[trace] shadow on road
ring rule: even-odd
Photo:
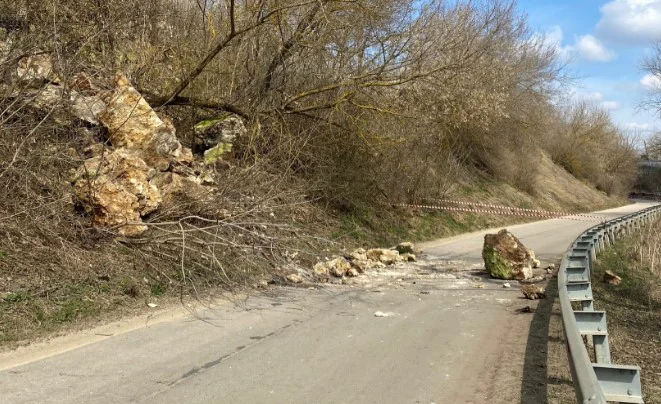
[[[554,303],[558,296],[557,283],[554,277],[548,283],[546,287],[547,299],[540,300],[533,317],[531,324],[526,347],[521,392],[521,404],[543,404],[548,402],[547,379],[548,372],[547,365],[549,325]]]

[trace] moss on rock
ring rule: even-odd
[[[196,134],[200,134],[206,132],[210,128],[219,123],[224,121],[233,115],[229,113],[225,113],[215,118],[210,119],[201,121],[196,124],[193,129]]]
[[[482,256],[484,260],[486,269],[491,277],[499,279],[513,279],[514,275],[512,269],[498,252],[493,248],[489,246],[485,245],[482,252]]]
[[[212,164],[218,161],[222,160],[223,156],[228,153],[232,151],[232,143],[219,143],[214,147],[209,149],[204,152],[204,164]]]

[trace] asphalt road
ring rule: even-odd
[[[201,311],[198,316],[180,316],[110,336],[98,335],[76,348],[64,339],[0,356],[0,403],[420,403],[506,403],[519,402],[542,403],[546,401],[545,332],[533,315],[516,314],[516,310],[531,303],[521,298],[516,287],[507,289],[480,276],[480,252],[485,231],[424,244],[428,257],[421,262],[362,277],[355,286],[329,286],[315,289],[279,288],[270,296],[263,295]],[[596,222],[555,219],[509,227],[545,263],[557,261],[573,239]],[[650,205],[641,203],[598,213],[605,218],[612,218]],[[376,311],[387,312],[389,317],[374,317]],[[59,343],[68,351],[57,354]]]

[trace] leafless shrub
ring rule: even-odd
[[[102,128],[72,119],[64,102],[73,76],[83,71],[107,90],[116,71],[124,72],[159,113],[173,117],[181,140],[191,142],[194,121],[227,112],[241,116],[249,126],[248,136],[237,141],[232,162],[208,200],[184,198],[148,218],[149,238],[117,241],[139,255],[121,254],[109,247],[107,253],[124,266],[154,260],[176,266],[177,280],[188,289],[208,278],[234,286],[248,281],[251,267],[278,269],[290,263],[285,252],[303,248],[309,240],[286,219],[313,201],[344,210],[380,206],[382,202],[434,198],[449,192],[458,178],[478,172],[535,193],[537,160],[544,147],[568,170],[614,194],[624,190],[632,170],[632,152],[603,113],[580,106],[564,114],[552,103],[555,85],[565,79],[554,50],[535,38],[511,1],[460,2],[400,0],[147,0],[25,0],[0,4],[0,189],[8,196],[0,200],[0,230],[8,234],[6,249],[25,252],[30,244],[67,251],[56,264],[82,268],[95,260],[95,246],[112,246],[112,231],[92,228],[88,218],[75,212],[67,184],[70,170],[82,164],[85,146],[106,141]],[[50,59],[63,99],[44,108],[35,103],[49,80],[16,80],[16,68],[28,57],[41,55]],[[29,264],[13,262],[17,271],[28,271]]]
[[[640,284],[639,288],[641,293],[647,298],[647,302],[650,309],[655,304],[661,303],[661,221],[657,220],[643,227],[641,232],[637,235],[637,239],[634,246],[635,252],[634,257],[644,272],[638,281]]]
[[[558,126],[559,133],[548,146],[552,157],[556,163],[562,166],[577,177],[594,183],[597,187],[610,194],[624,194],[632,184],[637,174],[637,154],[631,139],[627,139],[623,133],[614,125],[607,112],[596,106],[586,102],[580,102],[566,109],[563,120]]]

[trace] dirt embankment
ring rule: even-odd
[[[428,211],[415,208],[394,208],[385,203],[342,212],[308,199],[293,177],[283,181],[263,167],[241,165],[231,157],[232,143],[248,136],[240,117],[228,116],[196,124],[192,149],[181,144],[169,119],[160,117],[122,75],[118,76],[113,90],[103,90],[84,75],[78,75],[73,87],[83,95],[71,99],[70,112],[78,122],[85,121],[89,128],[79,128],[84,137],[66,151],[53,144],[51,152],[69,154],[66,165],[45,167],[46,177],[38,179],[55,200],[47,203],[40,202],[0,219],[0,228],[5,236],[0,242],[0,344],[8,347],[71,328],[86,327],[92,323],[150,309],[176,299],[200,299],[209,294],[243,291],[272,283],[295,282],[295,273],[311,272],[314,264],[333,254],[347,253],[357,246],[387,246],[403,240],[427,240],[473,230],[541,218],[480,211],[470,212]],[[442,195],[450,200],[559,212],[589,211],[622,203],[575,179],[543,154],[539,155],[537,186],[532,193],[467,171],[457,179],[453,190]],[[43,84],[44,93],[63,91],[59,84]],[[73,108],[82,101],[94,100],[95,109]],[[60,97],[42,99],[45,104],[57,102]],[[440,205],[438,200],[424,200],[426,204]],[[71,178],[62,178],[65,171]]]
[[[334,253],[347,252],[358,246],[388,246],[405,239],[428,240],[474,230],[537,219],[518,216],[506,216],[494,214],[433,212],[412,209],[372,210],[360,215],[339,213],[311,203],[278,207],[270,200],[271,207],[256,209],[244,223],[244,229],[258,228],[270,238],[290,241],[279,247],[279,263],[274,267],[259,250],[244,250],[230,268],[234,276],[230,281],[211,277],[195,279],[195,289],[181,287],[181,270],[177,254],[170,258],[167,252],[147,246],[137,248],[97,235],[85,245],[53,242],[46,245],[34,234],[11,233],[0,242],[0,289],[2,293],[0,329],[0,344],[7,348],[69,329],[82,328],[128,315],[149,311],[148,303],[163,305],[184,299],[197,299],[209,294],[220,294],[229,289],[233,291],[251,289],[262,282],[283,280],[291,265],[312,269],[313,264]],[[539,188],[539,195],[532,196],[503,183],[491,183],[478,180],[463,182],[452,198],[519,207],[561,211],[586,211],[621,204],[621,200],[610,198],[579,181],[544,157],[540,163],[548,175],[543,176],[547,185]]]

